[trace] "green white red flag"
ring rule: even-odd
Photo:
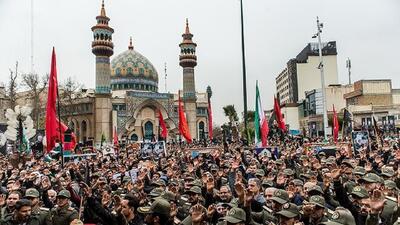
[[[255,129],[255,143],[257,147],[266,147],[268,143],[267,140],[268,134],[269,132],[268,121],[266,118],[262,105],[261,101],[258,86],[258,82],[256,85],[256,100],[255,119],[254,123]]]

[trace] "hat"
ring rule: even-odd
[[[317,154],[320,156],[326,156],[326,153],[322,151],[321,151]]]
[[[192,186],[188,191],[185,192],[188,193],[202,194],[202,191],[200,187],[196,186]]]
[[[280,159],[277,159],[275,162],[275,164],[280,165],[284,164],[284,161]]]
[[[158,197],[165,191],[161,188],[154,188],[154,190],[153,188],[149,194],[149,196],[154,197]]]
[[[170,210],[171,206],[169,202],[166,200],[161,198],[157,198],[151,205],[150,207],[140,207],[138,208],[138,212],[144,214],[150,214],[155,213],[163,215],[168,217],[169,215],[170,217]]]
[[[293,218],[300,215],[300,213],[297,206],[295,204],[291,203],[285,203],[282,208],[283,209],[275,214],[288,218]]]
[[[343,159],[341,164],[346,165],[352,168],[354,168],[353,164],[351,163],[349,159]]]
[[[352,195],[354,195],[360,198],[367,198],[369,195],[366,189],[360,186],[356,186],[352,189],[351,194]]]
[[[218,170],[218,166],[214,164],[212,166],[211,164],[210,171],[217,171]]]
[[[289,201],[289,197],[288,193],[284,190],[280,189],[278,189],[274,191],[273,196],[271,199],[272,200],[278,202],[278,203],[283,204]]]
[[[58,194],[57,197],[61,197],[70,198],[71,196],[69,191],[64,189],[65,190],[61,190]]]
[[[39,193],[37,190],[38,189],[32,188],[30,188],[26,190],[25,197],[29,197],[38,198],[40,194]]]
[[[360,175],[362,176],[366,174],[366,171],[364,167],[358,166],[353,169],[353,173],[356,175]]]
[[[177,200],[176,199],[176,196],[173,192],[169,191],[164,191],[166,192],[162,193],[160,197],[170,202],[173,201]]]
[[[386,167],[382,169],[381,175],[383,176],[390,177],[394,176],[394,170],[389,167]]]
[[[230,223],[236,223],[245,222],[246,220],[246,214],[244,210],[240,208],[233,208],[228,211],[226,216],[224,217],[224,221],[225,220]]]
[[[354,225],[356,224],[355,219],[351,213],[351,212],[346,209],[338,207],[330,216],[328,220],[329,221],[322,222],[319,224],[330,225]]]
[[[377,174],[373,173],[368,173],[362,177],[361,180],[362,180],[369,183],[381,183],[382,180],[381,179]]]
[[[178,181],[180,180],[175,179],[171,179],[169,182],[169,184],[176,185],[178,186],[180,182]]]
[[[198,180],[195,180],[189,183],[191,184],[191,185],[199,187],[202,187],[202,182],[201,181],[197,179]]]
[[[127,176],[124,176],[123,181],[123,183],[126,183],[132,181],[131,177]]]
[[[162,179],[158,179],[157,181],[153,182],[154,185],[159,186],[166,186],[166,182]]]
[[[263,169],[258,169],[255,175],[257,176],[261,176],[264,177],[265,175],[265,173]]]
[[[307,160],[309,158],[305,155],[301,155],[300,158],[300,160]]]
[[[303,186],[304,184],[304,182],[302,180],[298,179],[293,179],[291,182],[296,186]]]
[[[308,193],[312,195],[319,195],[319,194],[323,195],[324,193],[321,187],[317,185],[315,185],[311,186],[308,190]],[[310,193],[313,192],[313,194]]]
[[[395,182],[391,180],[387,180],[384,182],[384,186],[389,189],[397,189],[397,186]]]
[[[272,180],[264,179],[262,182],[262,186],[265,187],[273,187],[274,186],[274,182]]]
[[[325,208],[325,200],[322,196],[316,195],[314,195],[310,197],[309,202],[314,204],[320,207]]]
[[[286,176],[291,176],[295,174],[295,172],[291,169],[284,169],[283,172]]]

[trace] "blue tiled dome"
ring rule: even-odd
[[[158,74],[156,70],[150,61],[145,57],[136,51],[132,48],[128,49],[111,60],[111,84],[112,90],[139,90],[157,92],[158,88]]]

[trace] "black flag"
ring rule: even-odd
[[[352,115],[345,107],[343,117],[343,125],[344,125],[342,129],[344,129],[345,133],[344,131],[345,136],[349,135],[349,133],[350,135],[353,129],[352,124]]]

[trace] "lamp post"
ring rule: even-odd
[[[243,0],[240,0],[241,20],[241,34],[242,54],[242,62],[243,82],[243,91],[244,111],[244,126],[246,139],[248,139],[248,132],[247,127],[248,129],[247,116],[247,87],[246,83],[247,83],[246,73],[245,54],[244,32],[244,28],[243,9]]]
[[[323,23],[320,23],[318,16],[317,19],[317,33],[312,37],[314,38],[318,37],[319,56],[320,62],[318,66],[319,71],[320,69],[321,83],[322,92],[323,110],[323,121],[324,135],[324,139],[327,140],[328,124],[327,110],[326,101],[325,87],[324,72],[324,68],[322,52],[321,33],[322,33]]]

